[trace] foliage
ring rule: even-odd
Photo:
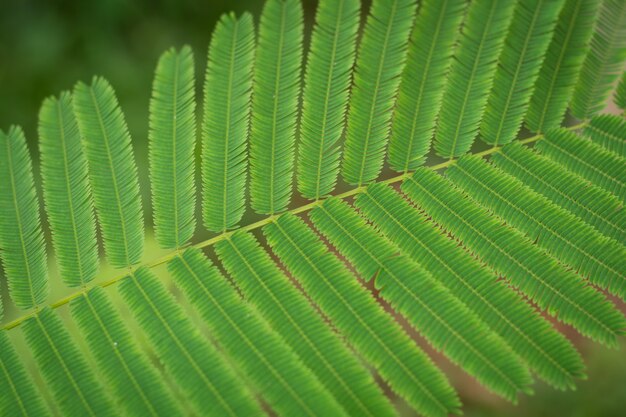
[[[533,390],[533,374],[557,389],[574,389],[586,370],[577,348],[550,320],[569,324],[583,336],[614,348],[626,331],[626,319],[617,305],[626,298],[625,123],[623,117],[599,114],[624,63],[623,2],[574,0],[458,1],[374,0],[359,37],[359,0],[320,0],[309,48],[305,48],[303,11],[299,0],[267,0],[256,34],[251,14],[222,16],[210,40],[201,106],[196,101],[195,59],[191,47],[167,50],[157,63],[149,107],[149,160],[154,233],[165,256],[145,261],[145,216],[130,132],[112,86],[101,76],[44,101],[39,115],[40,173],[46,217],[41,219],[37,185],[24,133],[16,125],[0,135],[0,249],[10,295],[8,302],[24,312],[0,331],[0,414],[14,416],[83,415],[224,415],[393,416],[398,398],[423,416],[444,416],[461,411],[460,395],[424,346],[428,345],[489,390],[513,403]],[[47,221],[62,283],[48,278],[46,238],[41,220]],[[100,280],[99,247],[119,276]],[[48,285],[74,287],[72,295],[59,300],[48,300]],[[580,124],[560,126],[569,102]],[[196,180],[202,184],[202,222],[196,218]],[[493,147],[468,156],[477,136]],[[538,135],[516,141],[523,122]],[[198,223],[214,234],[194,242]],[[24,334],[28,352],[17,351],[15,334]],[[196,134],[201,135],[201,165],[196,167]],[[246,213],[261,215],[258,221],[241,225]],[[51,394],[44,394],[33,382],[43,379]],[[623,80],[614,96],[623,107]],[[70,330],[74,324],[85,343],[76,341]],[[160,279],[172,276],[173,290]],[[294,189],[308,202],[293,199]],[[68,303],[70,316],[59,314]]]

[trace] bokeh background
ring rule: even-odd
[[[264,0],[137,0],[0,0],[0,128],[7,129],[12,123],[24,127],[37,172],[37,114],[43,98],[72,88],[78,80],[89,81],[93,75],[103,75],[115,87],[133,138],[146,210],[150,211],[147,160],[148,106],[153,71],[159,55],[170,46],[191,45],[195,53],[199,98],[210,34],[221,13],[251,11],[257,20]],[[620,350],[611,350],[581,339],[570,329],[559,326],[576,344],[587,361],[589,380],[579,382],[577,391],[559,392],[540,383],[535,384],[535,395],[522,397],[516,407],[487,392],[440,355],[433,353],[435,359],[448,374],[463,397],[465,416],[510,416],[613,417],[626,416],[626,341]],[[69,293],[54,275],[54,262],[51,261],[51,302]],[[316,0],[304,0],[307,35],[311,29],[316,4]],[[146,258],[153,259],[160,255],[154,243],[148,242]],[[6,281],[0,269],[0,291],[6,302]],[[8,306],[5,322],[22,314]],[[15,334],[16,345],[25,347],[20,336]],[[104,269],[100,276],[112,277],[112,271]],[[364,13],[370,2],[364,1]],[[418,343],[428,347],[417,336]],[[403,414],[412,415],[407,408]]]

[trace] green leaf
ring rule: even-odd
[[[516,6],[504,47],[500,56],[492,87],[481,123],[480,136],[484,142],[495,146],[508,143],[517,137],[523,121],[533,89],[534,84],[540,70],[546,50],[551,40],[558,15],[563,5],[563,0],[533,0],[518,2]]]
[[[149,159],[155,236],[158,243],[165,248],[178,248],[186,243],[193,235],[195,227],[194,213],[195,209],[194,158],[196,129],[195,112],[195,86],[193,54],[190,47],[184,46],[178,53],[173,47],[161,55],[155,73],[150,104]]]
[[[626,3],[622,0],[603,0],[601,5],[598,19],[590,45],[590,49],[582,66],[570,104],[572,114],[579,119],[586,119],[604,109],[615,82],[623,70],[626,57]]]
[[[182,309],[153,273],[146,268],[140,268],[130,276],[123,279],[119,286],[120,293],[146,334],[169,375],[177,382],[193,405],[198,414],[217,416],[258,416],[262,414],[260,408],[228,363],[199,333],[197,329],[183,313]]]
[[[587,52],[598,10],[599,0],[567,0],[559,16],[554,35],[549,46],[536,82],[525,119],[527,128],[534,132],[545,132],[551,128],[559,126],[562,121],[579,74],[580,69]]]
[[[267,0],[261,16],[255,60],[250,141],[251,206],[257,213],[274,214],[286,209],[290,202],[292,189],[293,165],[302,58],[303,26],[303,15],[302,6],[299,0]]]
[[[558,205],[568,210],[588,223],[607,236],[613,238],[619,242],[626,236],[626,211],[617,197],[597,186],[570,172],[557,163],[544,156],[538,154],[518,143],[512,143],[493,155],[491,160],[502,170],[516,177],[535,191],[545,196]]]
[[[569,170],[612,193],[618,197],[622,203],[626,203],[626,159],[619,156],[590,141],[564,129],[555,129],[546,133],[545,137],[537,143],[536,147],[540,152]]]
[[[63,92],[58,98],[50,97],[43,102],[39,115],[39,146],[41,157],[41,172],[46,210],[52,233],[55,254],[63,281],[69,286],[76,287],[90,282],[98,273],[98,248],[92,198],[88,175],[87,160],[83,152],[77,123],[72,110],[72,101],[70,92]]]
[[[312,211],[310,217],[316,227],[355,268],[365,281],[375,276],[375,285],[380,295],[397,311],[403,314],[414,327],[436,348],[489,389],[514,402],[519,391],[530,392],[531,375],[519,359],[498,336],[491,333],[487,326],[461,302],[457,299],[428,272],[405,256],[396,256],[400,250],[387,239],[381,236],[344,202],[336,199],[329,199]]]
[[[391,316],[381,310],[371,295],[303,222],[292,214],[285,214],[263,228],[264,232],[273,250],[311,298],[325,313],[339,330],[367,361],[376,367],[382,378],[388,382],[392,390],[404,398],[416,411],[426,416],[443,416],[458,412],[459,400],[445,377],[424,352],[408,337]]]
[[[297,175],[298,189],[304,197],[316,200],[332,192],[336,185],[339,168],[340,149],[337,144],[344,131],[345,117],[355,55],[357,33],[359,28],[360,4],[359,0],[320,0],[316,14],[316,23],[313,29],[304,80],[303,105],[300,126],[301,131],[298,147],[298,166]]]
[[[584,135],[590,138],[594,142],[626,159],[626,120],[622,117],[606,114],[593,117],[583,130]]]
[[[435,149],[438,156],[452,159],[469,151],[477,134],[497,67],[497,59],[504,45],[504,41],[513,13],[515,3],[510,1],[486,0],[476,0],[470,4],[451,68],[447,80],[435,138]]]
[[[309,370],[305,368],[294,353],[254,310],[248,307],[240,298],[235,290],[203,254],[199,249],[189,249],[168,263],[168,267],[176,282],[203,317],[220,345],[241,368],[262,396],[277,413],[286,416],[304,415],[313,416],[340,416],[344,414],[340,407]]]
[[[6,133],[0,130],[0,175],[2,187],[0,194],[0,253],[12,301],[21,309],[28,309],[44,302],[48,294],[47,271],[45,245],[39,217],[39,204],[35,188],[32,170],[32,164],[22,129],[13,125]]]
[[[130,135],[123,115],[113,89],[104,78],[94,77],[90,86],[80,82],[75,87],[73,105],[86,154],[89,168],[89,175],[99,222],[109,262],[116,267],[125,267],[138,263],[142,255],[144,234],[142,208],[137,175],[137,168],[134,160]]]
[[[49,308],[45,308],[24,323],[21,327],[46,382],[64,416],[89,417],[112,416],[117,415],[117,411],[112,405],[105,391],[67,331],[58,315]]]
[[[495,332],[542,378],[557,388],[575,388],[574,378],[584,378],[584,367],[582,359],[572,344],[540,317],[534,309],[524,302],[518,294],[453,241],[439,232],[433,223],[429,222],[425,215],[419,213],[404,199],[390,188],[382,184],[373,184],[357,197],[355,205],[386,237],[398,245],[404,253],[420,264],[443,284],[446,288],[475,313]]]
[[[4,416],[39,417],[46,417],[51,415],[43,403],[41,397],[36,391],[35,387],[32,380],[26,371],[6,332],[3,329],[0,333],[0,391],[2,394],[0,397],[0,414]]]
[[[454,50],[467,4],[465,0],[444,0],[442,1],[427,1],[420,5],[409,43],[406,64],[402,74],[396,106],[394,110],[389,147],[388,162],[392,169],[399,172],[408,172],[422,165],[430,149],[438,114],[442,104],[443,93],[449,69],[454,59]]]
[[[379,389],[369,373],[314,309],[304,295],[291,285],[287,277],[280,270],[251,234],[239,232],[227,239],[218,243],[215,248],[225,268],[233,278],[246,300],[255,306],[326,388],[350,416],[391,416],[395,415],[392,407]]]
[[[586,277],[593,283],[626,300],[626,247],[614,240],[609,239],[579,218],[529,188],[516,178],[505,173],[477,156],[466,156],[446,171],[446,176],[470,197],[509,224],[526,234],[529,239],[535,242],[562,263],[570,266],[581,275]]]
[[[203,218],[205,227],[212,231],[224,231],[237,225],[245,212],[245,193],[247,165],[247,142],[249,131],[252,77],[255,44],[253,20],[251,14],[245,13],[238,19],[232,14],[223,15],[214,30],[209,48],[206,75],[204,85],[204,101],[202,135],[202,152]]]
[[[626,330],[626,320],[605,297],[588,286],[574,272],[561,266],[543,250],[534,245],[532,241],[516,230],[507,226],[503,227],[502,222],[488,214],[487,210],[467,198],[446,179],[430,170],[420,169],[413,176],[403,183],[402,190],[443,228],[453,234],[494,271],[506,277],[512,284],[549,314],[568,324],[572,325],[583,334],[595,340],[610,346],[615,346],[617,336],[623,335]]]
[[[377,178],[382,168],[390,129],[391,115],[406,56],[407,43],[413,23],[416,5],[414,0],[378,0],[373,3],[364,28],[354,72],[354,82],[351,92],[347,122],[345,145],[342,167],[342,176],[347,183],[360,186]]]
[[[180,410],[174,406],[172,398],[165,390],[160,378],[144,356],[139,351],[120,315],[114,308],[103,289],[97,287],[70,302],[72,314],[102,371],[112,387],[117,400],[125,407],[129,415],[146,416],[171,416],[180,414]]]

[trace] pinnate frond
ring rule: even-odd
[[[2,178],[0,192],[0,254],[7,279],[11,298],[19,308],[28,309],[44,302],[48,293],[46,254],[39,213],[39,206],[33,176],[31,159],[28,151],[24,134],[20,127],[12,126],[6,133],[0,130],[0,177]],[[0,303],[0,315],[2,306]]]
[[[195,84],[193,55],[190,47],[184,46],[179,52],[172,48],[164,53],[159,59],[154,78],[150,108],[149,158],[155,237],[161,247],[168,248],[177,248],[185,244],[193,235],[195,224],[194,213],[195,209],[194,158],[196,129],[195,110]]]
[[[120,267],[130,266],[140,261],[143,251],[143,215],[136,166],[133,154],[130,134],[113,89],[107,80],[95,76],[90,86],[79,81],[74,90],[73,105],[88,162],[90,182],[93,190],[94,201],[108,259],[113,266]]]
[[[600,294],[584,284],[582,278],[559,264],[544,251],[537,247],[518,230],[502,225],[501,221],[489,215],[486,210],[466,197],[445,178],[429,170],[420,169],[401,186],[404,192],[446,230],[452,233],[495,271],[507,277],[510,282],[543,309],[560,320],[573,326],[586,336],[605,344],[614,346],[618,337],[626,332],[626,320],[621,313]]]
[[[391,406],[377,387],[368,371],[357,361],[352,352],[326,324],[303,295],[292,286],[287,278],[250,233],[237,232],[229,239],[218,243],[215,248],[225,268],[233,278],[246,300],[254,305],[327,389],[336,399],[348,414],[354,416],[391,416],[395,415]]]
[[[566,0],[558,19],[555,31],[547,51],[532,94],[525,120],[526,127],[534,132],[545,132],[550,129],[559,126],[563,119],[583,62],[587,52],[598,10],[600,0]]]
[[[435,347],[490,389],[510,400],[515,400],[518,390],[528,391],[531,380],[530,374],[516,355],[475,316],[463,303],[459,301],[427,271],[404,255],[398,255],[400,249],[367,225],[359,215],[345,203],[335,199],[329,199],[310,213],[314,224],[345,257],[352,263],[363,279],[373,278],[382,298],[388,301],[394,309],[402,313],[417,330]]]
[[[607,236],[613,238],[619,242],[626,236],[626,212],[618,198],[605,190],[570,172],[559,164],[521,144],[513,142],[505,147],[491,159],[499,168],[521,180],[526,185],[577,216]]]
[[[626,202],[626,159],[592,142],[564,129],[555,129],[548,132],[545,137],[537,143],[536,148],[543,154],[562,165],[572,172],[616,195],[622,203]]]
[[[283,344],[280,338],[255,311],[245,304],[233,288],[210,261],[197,249],[189,249],[167,265],[175,280],[201,314],[222,347],[241,368],[257,390],[261,392],[264,399],[279,413],[286,415],[333,415],[340,416],[345,415],[339,406],[308,369],[306,369],[289,347]]]
[[[52,392],[59,408],[65,416],[76,417],[116,416],[117,414],[106,392],[98,380],[58,315],[49,308],[45,308],[24,323],[22,327],[25,337],[48,387]]]
[[[447,80],[435,137],[435,150],[438,155],[445,158],[457,157],[469,151],[476,137],[487,101],[497,66],[497,60],[504,45],[504,38],[511,23],[515,2],[492,0],[477,0],[470,4],[451,68]]]
[[[561,262],[570,266],[595,284],[626,300],[626,278],[623,274],[626,269],[626,246],[606,237],[592,227],[575,216],[524,185],[521,181],[503,172],[479,157],[468,156],[460,159],[458,163],[448,169],[445,174],[462,190],[476,201],[525,234]]]
[[[291,199],[297,113],[300,90],[300,79],[302,59],[303,25],[303,15],[302,6],[299,0],[268,0],[264,6],[260,21],[255,60],[250,141],[250,183],[251,205],[256,212],[264,214],[274,214],[286,209]]]
[[[417,411],[427,416],[444,416],[457,411],[459,404],[456,394],[442,373],[431,361],[426,354],[411,341],[395,321],[377,306],[373,298],[316,235],[298,218],[291,214],[284,214],[275,222],[264,227],[264,232],[273,250],[287,268],[296,278],[310,297],[329,317],[333,323],[355,348],[374,366],[395,392],[402,396]]]
[[[52,97],[45,100],[39,114],[39,146],[41,157],[41,172],[46,210],[52,231],[56,258],[60,268],[61,277],[68,286],[74,287],[86,284],[94,278],[98,271],[98,251],[93,204],[89,182],[87,160],[83,151],[77,123],[73,112],[71,94],[65,91],[58,98]]]
[[[580,356],[572,344],[562,335],[555,330],[512,290],[493,273],[460,247],[452,240],[438,231],[425,215],[419,213],[404,199],[389,187],[382,184],[372,184],[355,201],[356,206],[387,238],[391,240],[406,254],[416,261],[441,282],[446,288],[475,313],[495,332],[544,380],[561,389],[574,388],[574,378],[584,377],[584,366]]]
[[[342,175],[345,182],[354,185],[360,185],[373,181],[380,174],[385,156],[390,127],[391,114],[406,56],[406,46],[413,22],[416,5],[414,0],[380,0],[373,3],[364,28],[356,63],[347,119],[345,146],[342,164]]]
[[[430,149],[438,114],[441,108],[443,92],[449,69],[454,57],[454,51],[460,28],[465,12],[467,4],[464,0],[426,1],[420,5],[408,46],[407,61],[403,71],[393,116],[389,146],[388,162],[392,169],[401,172],[407,172],[415,169],[423,164],[426,156]]]
[[[593,117],[585,127],[583,131],[584,135],[590,138],[592,142],[599,144],[606,149],[615,153],[626,159],[626,120],[622,117],[606,114]]]
[[[40,396],[36,392],[33,382],[22,363],[14,347],[11,343],[5,330],[1,330],[0,335],[0,391],[2,394],[0,397],[0,414],[4,416],[29,417],[46,417],[51,415],[44,406]]]
[[[573,95],[570,103],[570,107],[573,115],[580,119],[586,119],[604,109],[605,105],[614,85],[624,68],[624,60],[626,56],[626,3],[622,0],[603,0],[600,9],[598,18],[590,44],[590,49],[583,63]]]
[[[95,288],[87,293],[71,302],[72,315],[80,328],[103,373],[111,385],[116,397],[125,408],[129,415],[158,416],[170,416],[180,414],[180,410],[174,405],[172,397],[165,389],[156,372],[140,352],[123,321],[102,288]]]
[[[344,131],[345,118],[356,48],[356,39],[359,26],[360,1],[356,0],[321,0],[318,5],[304,79],[303,100],[298,151],[298,161],[297,180],[299,192],[306,198],[315,199],[328,195],[335,187],[339,170],[340,152],[338,142]]]
[[[121,281],[119,288],[122,296],[146,334],[169,375],[175,380],[185,393],[197,413],[213,416],[262,416],[261,410],[246,386],[240,383],[235,371],[221,354],[202,337],[178,304],[152,272],[145,268],[141,268]]]
[[[563,5],[563,0],[533,0],[531,1],[521,1],[516,4],[512,20],[499,61],[481,124],[480,136],[483,141],[494,146],[508,143],[517,137],[533,90],[533,86],[540,70],[545,53],[552,37],[553,29],[556,23],[558,15]]]
[[[202,126],[202,208],[204,226],[211,231],[223,231],[236,226],[241,219],[245,210],[245,195],[248,160],[247,155],[247,141],[249,134],[252,77],[255,45],[253,20],[250,14],[244,13],[238,20],[233,14],[223,15],[214,30],[209,48],[206,74],[204,84],[204,102]]]

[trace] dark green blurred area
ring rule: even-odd
[[[204,0],[139,0],[1,0],[0,5],[0,128],[5,129],[12,124],[22,124],[30,144],[35,144],[37,116],[40,104],[45,97],[72,88],[78,80],[89,81],[93,75],[103,75],[115,87],[134,139],[138,144],[146,141],[148,124],[148,103],[153,72],[160,54],[169,47],[189,44],[194,49],[199,77],[203,74],[210,35],[217,20],[222,13],[233,11],[239,14],[247,10],[254,14],[256,22],[264,3],[260,0]],[[306,0],[305,5],[308,28],[313,16],[316,1]]]
[[[186,0],[131,1],[121,0],[0,0],[0,128],[5,129],[13,123],[23,126],[36,162],[37,114],[44,97],[72,88],[78,80],[89,81],[94,74],[105,76],[115,87],[132,134],[144,192],[144,205],[148,211],[147,156],[148,104],[154,68],[160,54],[171,46],[191,45],[195,53],[199,94],[210,34],[221,13],[251,11],[257,22],[263,4],[263,0],[208,0],[204,1]],[[512,406],[489,394],[446,362],[442,364],[463,396],[465,416],[480,417],[496,416],[613,417],[626,416],[626,345],[622,339],[622,350],[612,350],[581,340],[576,340],[588,365],[589,380],[580,382],[576,392],[559,392],[538,383],[535,387],[536,395],[522,398],[518,406]],[[307,29],[311,28],[316,1],[305,0]]]

